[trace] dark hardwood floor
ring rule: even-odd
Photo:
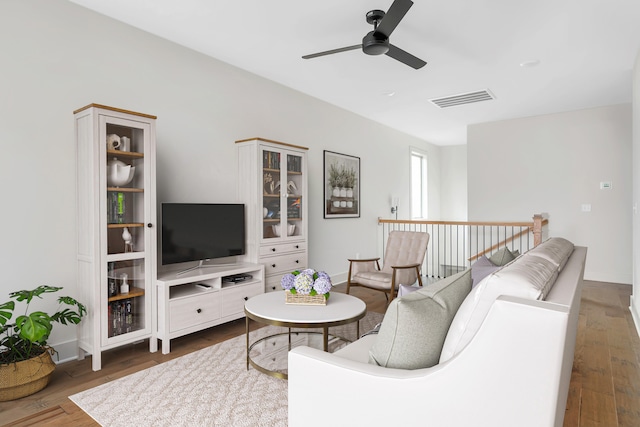
[[[572,377],[564,425],[568,427],[614,426],[640,426],[640,342],[629,311],[630,286],[596,282],[586,282],[583,289],[578,333]],[[148,341],[103,353],[103,370],[96,372],[91,371],[90,357],[84,360],[65,363],[58,366],[48,387],[34,395],[10,402],[0,402],[0,425],[25,426],[97,426],[95,422],[69,400],[68,396],[239,335],[244,334],[244,318],[223,325],[173,340],[171,354],[148,353]],[[369,310],[384,313],[386,305],[384,294],[356,287],[351,293],[364,300]],[[345,287],[341,284],[335,290],[344,292]]]

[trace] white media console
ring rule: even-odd
[[[209,266],[181,274],[174,272],[158,274],[157,284],[158,308],[158,327],[157,338],[162,340],[162,354],[170,353],[170,340],[188,334],[233,320],[244,317],[244,303],[251,297],[264,292],[264,265],[245,263],[229,266]],[[251,276],[239,281],[232,280],[241,276]]]

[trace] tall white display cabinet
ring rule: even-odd
[[[150,352],[157,351],[155,310],[156,254],[157,249],[155,179],[155,116],[94,104],[75,110],[75,133],[77,145],[77,213],[78,231],[77,256],[79,299],[87,305],[88,317],[79,325],[80,359],[87,353],[92,354],[92,370],[101,370],[101,352],[110,349],[144,339],[150,339]]]
[[[246,223],[247,241],[246,261],[263,264],[265,268],[265,292],[281,290],[280,283],[282,275],[293,270],[306,268],[308,260],[307,249],[308,224],[307,207],[307,148],[261,138],[237,141],[239,181],[239,199],[246,205],[247,219]]]

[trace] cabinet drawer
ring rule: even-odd
[[[209,292],[211,293],[201,294],[191,297],[169,301],[170,328],[170,332],[174,332],[184,328],[191,327],[203,323],[216,320],[220,317],[220,313],[221,299],[220,292]]]
[[[259,261],[265,265],[265,275],[270,276],[268,275],[285,273],[305,268],[307,263],[307,256],[305,252],[274,257],[261,257]]]
[[[225,317],[241,313],[244,316],[244,305],[247,299],[253,296],[263,293],[262,283],[261,282],[242,286],[236,285],[223,289],[222,294],[223,302],[222,317]]]
[[[273,244],[260,246],[259,250],[259,254],[261,257],[264,256],[283,254],[291,252],[302,251],[306,251],[307,243],[303,241],[297,242],[290,242],[277,244]]]
[[[271,276],[266,278],[265,283],[265,292],[271,292],[278,291],[285,292],[282,290],[281,283],[282,275],[278,274],[278,275]]]

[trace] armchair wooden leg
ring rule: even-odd
[[[346,294],[350,294],[351,278],[353,262],[350,262],[349,267],[348,274],[347,285]]]
[[[417,266],[416,268],[417,276],[417,280],[420,287],[424,286],[423,285],[423,282],[422,282],[420,269]]]

